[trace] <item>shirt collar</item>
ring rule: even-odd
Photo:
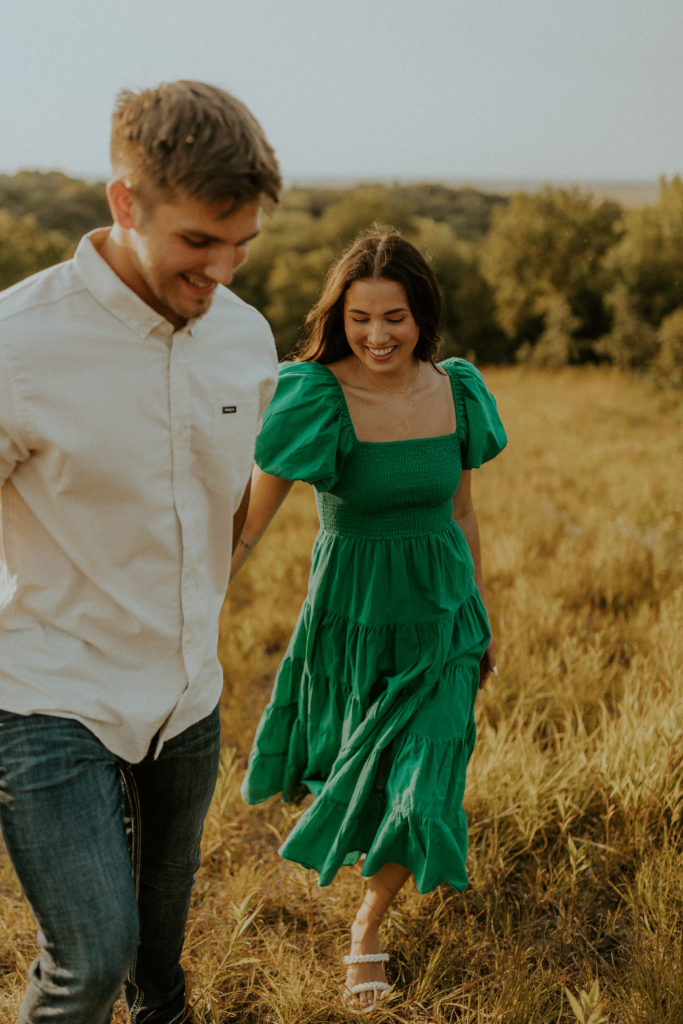
[[[74,257],[76,271],[86,287],[99,303],[140,337],[145,338],[153,333],[164,336],[170,341],[174,333],[174,327],[168,320],[150,306],[122,281],[100,254],[97,248],[110,229],[105,228],[91,231],[81,239]],[[198,317],[189,321],[181,331],[191,334]]]

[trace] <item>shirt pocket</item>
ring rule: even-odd
[[[195,422],[193,445],[194,453],[199,465],[199,473],[205,484],[213,493],[239,501],[249,478],[252,465],[256,435],[259,427],[260,413],[258,396],[239,397],[216,401],[212,404],[210,416],[204,426]]]

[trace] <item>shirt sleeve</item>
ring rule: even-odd
[[[465,360],[454,358],[443,363],[455,384],[456,410],[460,422],[458,428],[461,432],[461,449],[464,469],[477,468],[499,454],[507,444],[507,436],[497,411],[496,400],[487,387],[479,370]]]
[[[19,422],[14,395],[9,373],[5,361],[0,353],[0,486],[10,477],[13,471],[18,464],[28,458],[30,453],[23,437]]]
[[[354,437],[341,388],[331,371],[321,364],[310,362],[291,362],[282,364],[275,394],[264,415],[262,427],[256,443],[255,461],[264,472],[289,480],[303,480],[324,491],[332,488],[339,478],[344,461],[353,445]]]

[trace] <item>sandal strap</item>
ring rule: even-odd
[[[347,990],[354,995],[356,995],[362,992],[373,991],[383,992],[388,990],[391,986],[387,982],[379,981],[356,984]]]
[[[349,955],[344,956],[344,963],[350,965],[356,964],[373,963],[387,962],[391,959],[388,953],[376,953],[374,954],[362,954],[353,956]]]

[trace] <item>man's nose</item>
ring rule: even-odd
[[[203,268],[204,275],[211,280],[227,286],[231,283],[236,266],[236,257],[234,249],[230,248],[224,250],[212,252]]]

